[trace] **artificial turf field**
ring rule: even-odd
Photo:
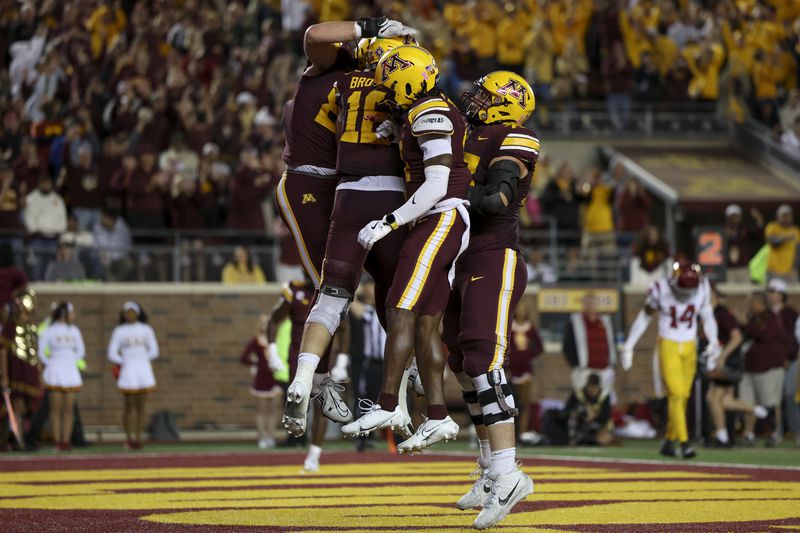
[[[405,458],[379,451],[357,454],[345,443],[324,454],[320,474],[299,475],[304,453],[293,451],[253,453],[251,444],[191,444],[152,446],[140,453],[119,453],[119,447],[97,446],[69,455],[36,454],[0,455],[0,532],[237,531],[457,531],[469,528],[477,512],[459,512],[452,504],[469,486],[474,462],[461,443],[437,448],[437,452]],[[786,446],[776,449],[700,450],[702,462],[641,460],[656,458],[657,442],[628,442],[625,447],[602,450],[533,449],[523,456],[523,467],[536,480],[536,493],[516,507],[497,530],[564,532],[635,532],[800,531],[800,450]],[[750,466],[720,464],[723,460],[754,463]]]

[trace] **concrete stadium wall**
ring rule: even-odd
[[[151,395],[148,407],[150,413],[163,408],[175,411],[182,429],[233,426],[252,426],[253,400],[248,391],[250,380],[248,369],[238,363],[241,350],[254,333],[258,315],[272,306],[279,294],[279,285],[245,286],[226,286],[218,284],[147,284],[55,285],[38,284],[33,286],[38,295],[37,318],[43,318],[52,300],[67,299],[75,304],[78,324],[86,341],[88,369],[84,375],[85,385],[78,397],[85,425],[120,425],[122,398],[116,389],[106,351],[111,332],[117,323],[119,308],[124,301],[132,298],[140,301],[148,313],[160,343],[161,357],[153,363],[159,389]],[[617,389],[621,404],[652,395],[652,354],[656,329],[653,323],[637,349],[633,370],[618,374]],[[569,370],[560,353],[545,353],[536,362],[537,398],[566,398],[570,391]],[[635,288],[625,288],[622,301],[626,327],[633,320],[643,300],[643,290]],[[730,307],[743,319],[749,287],[725,287]],[[451,403],[458,404],[460,397],[455,379],[450,379],[448,396]],[[800,305],[800,290],[790,298],[795,305]],[[535,307],[535,287],[529,287],[527,298],[532,298]]]

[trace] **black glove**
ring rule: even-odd
[[[387,17],[383,16],[375,17],[359,19],[356,24],[360,29],[360,38],[369,38],[376,37],[378,34],[382,25],[387,21]]]

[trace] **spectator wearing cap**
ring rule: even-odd
[[[797,273],[795,268],[796,252],[797,246],[800,241],[800,229],[793,223],[793,209],[787,204],[783,204],[778,208],[775,221],[770,222],[765,229],[765,239],[770,248],[767,265],[767,272],[768,278],[779,278],[789,282],[797,282]]]
[[[788,294],[787,284],[781,279],[776,278],[769,281],[767,288],[767,296],[770,308],[780,319],[785,333],[786,356],[787,364],[783,387],[783,398],[785,410],[785,417],[789,428],[796,440],[800,438],[800,410],[796,399],[798,384],[797,380],[798,360],[798,333],[800,333],[800,322],[797,310],[791,306],[787,304]],[[782,426],[780,418],[777,425]]]
[[[750,283],[750,275],[748,265],[761,240],[761,234],[763,226],[763,219],[759,211],[755,208],[750,211],[756,225],[746,224],[743,220],[742,208],[736,204],[729,204],[725,210],[725,225],[724,230],[727,246],[726,269],[726,281],[732,283]]]
[[[605,391],[613,396],[614,380],[614,369],[617,358],[614,330],[610,315],[599,313],[597,299],[595,294],[587,293],[583,300],[583,310],[579,313],[572,313],[565,324],[562,343],[564,355],[571,370],[571,378],[573,389],[578,392],[584,387],[589,376],[595,374],[601,377],[602,386]]]
[[[747,323],[744,327],[744,332],[750,343],[744,357],[744,372],[739,387],[740,399],[746,403],[774,409],[775,420],[781,420],[781,404],[787,359],[787,354],[785,337],[787,333],[784,325],[780,317],[770,310],[767,294],[763,292],[756,292],[750,297]],[[755,442],[755,416],[748,413],[745,417],[745,441],[751,445]],[[770,437],[768,442],[775,443],[779,438],[777,431]]]
[[[56,258],[48,264],[45,274],[45,281],[50,282],[80,281],[86,279],[86,273],[84,267],[75,255],[75,243],[72,238],[62,237],[60,240]]]

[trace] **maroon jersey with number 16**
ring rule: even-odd
[[[386,93],[374,88],[374,74],[370,71],[354,71],[345,74],[335,85],[335,97],[339,110],[337,129],[338,150],[336,169],[342,181],[355,181],[365,176],[402,176],[402,163],[397,147],[386,140],[377,137],[375,131],[381,123],[389,118],[388,109],[384,101]]]

